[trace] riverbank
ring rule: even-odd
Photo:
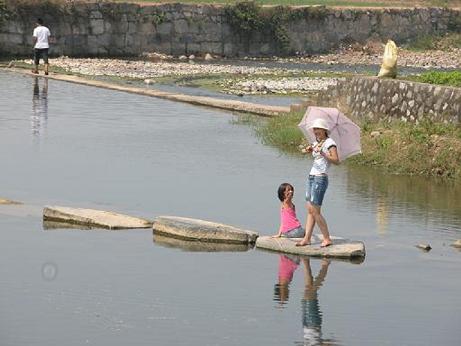
[[[273,81],[293,72],[282,69],[276,69],[264,67],[225,65],[226,64],[204,64],[184,62],[167,62],[125,61],[113,59],[70,59],[66,57],[52,61],[53,68],[72,74],[77,74],[82,76],[51,75],[52,78],[136,93],[225,109],[266,115],[286,114],[282,117],[277,117],[258,124],[255,129],[266,144],[273,145],[287,152],[299,152],[298,146],[303,143],[304,139],[297,125],[303,113],[288,113],[289,107],[254,106],[248,107],[244,102],[209,99],[185,95],[177,96],[151,89],[155,87],[155,75],[161,80],[175,76],[183,78],[195,75],[201,77],[204,73],[220,77],[234,74],[239,78],[246,76],[253,79],[265,76],[266,81]],[[360,124],[363,129],[363,154],[350,160],[351,164],[375,167],[390,173],[442,177],[459,180],[461,163],[461,130],[455,125],[448,125],[428,123],[413,124],[396,121],[389,123],[376,123],[364,122]],[[143,81],[139,88],[120,85],[120,81],[131,78]],[[90,80],[96,76],[108,76],[121,79],[117,82]],[[393,148],[399,147],[397,153]],[[266,108],[271,107],[270,113]],[[304,73],[300,69],[297,73]]]
[[[414,175],[432,177],[440,177],[452,180],[461,181],[461,129],[459,125],[428,122],[412,123],[398,121],[388,122],[377,122],[357,121],[362,130],[362,153],[347,160],[350,164],[360,166],[369,166],[391,174],[406,175]],[[304,138],[297,126],[304,114],[298,112],[282,117],[273,118],[262,124],[256,125],[256,131],[264,143],[277,147],[282,151],[302,155],[301,151],[306,143]]]

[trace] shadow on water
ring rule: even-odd
[[[42,78],[35,77],[33,87],[32,107],[31,124],[31,130],[34,137],[40,137],[43,133],[47,126],[48,114],[48,79],[46,78],[41,79]],[[43,81],[42,85],[40,87],[40,79]]]
[[[320,288],[325,282],[331,260],[329,259],[322,259],[320,263],[320,268],[315,278],[312,272],[310,257],[304,257],[280,254],[279,256],[278,277],[278,281],[274,286],[274,293],[273,300],[277,303],[276,308],[283,308],[288,303],[290,290],[290,284],[293,278],[295,272],[300,265],[302,267],[304,282],[304,290],[301,302],[302,323],[303,333],[303,341],[295,344],[304,345],[338,345],[337,341],[333,339],[327,339],[322,336],[322,328],[323,316],[319,303],[318,292]]]
[[[153,234],[153,240],[154,244],[164,247],[169,248],[173,248],[188,252],[246,252],[254,247],[250,244],[234,244],[222,243],[204,242],[189,240],[180,239],[176,238],[163,236],[157,234]]]
[[[432,178],[428,178],[409,176],[399,176],[387,174],[378,174],[374,169],[359,167],[348,167],[346,188],[348,193],[360,197],[356,202],[362,205],[368,212],[371,207],[376,211],[378,228],[385,229],[391,215],[416,217],[425,223],[434,222],[440,222],[443,227],[450,228],[459,228],[461,224],[459,217],[461,213],[461,184],[455,182],[439,180]]]

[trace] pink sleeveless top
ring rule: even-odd
[[[297,219],[295,209],[293,208],[283,208],[282,206],[281,211],[281,226],[282,224],[281,232],[284,233],[288,232],[301,226],[301,222]]]
[[[298,264],[297,264],[285,256],[284,255],[280,255],[279,262],[279,273],[278,273],[280,281],[291,282],[294,273],[298,266]]]

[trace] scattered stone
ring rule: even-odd
[[[180,57],[179,55],[179,60],[187,60],[188,59],[187,56],[183,55],[181,55]]]
[[[146,79],[145,78],[144,83],[149,85],[150,83],[151,85],[152,81],[151,79]]]
[[[372,131],[370,134],[371,138],[375,138],[380,136],[381,134],[381,132],[379,131]]]
[[[190,240],[195,240],[205,242],[211,242],[230,243],[237,244],[241,243],[246,244],[255,242],[258,236],[258,232],[249,231],[236,228],[232,226],[201,220],[181,217],[169,216],[160,216],[155,219],[153,225],[153,233],[176,238]]]
[[[113,230],[118,229],[150,228],[152,224],[151,221],[126,215],[105,211],[90,209],[50,206],[43,209],[43,220],[46,221],[63,222],[78,225],[82,225],[86,227],[91,227],[109,229]]]
[[[416,247],[423,250],[428,252],[429,251],[432,249],[430,245],[431,244],[419,244],[417,245],[416,246]]]
[[[171,59],[173,58],[172,56],[159,53],[155,52],[143,52],[141,55],[141,57],[147,60],[154,62]]]
[[[191,54],[192,55],[189,55],[188,59],[190,60],[194,60],[195,59],[195,55]]]
[[[213,60],[213,58],[211,54],[207,53],[206,54],[204,58],[204,60],[208,61]]]

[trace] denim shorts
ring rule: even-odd
[[[306,184],[306,201],[312,204],[317,206],[321,206],[323,201],[324,196],[328,186],[328,175],[309,175]]]
[[[282,237],[289,238],[303,238],[305,234],[305,231],[302,226],[300,226],[296,228],[288,231],[289,232],[282,233]]]

